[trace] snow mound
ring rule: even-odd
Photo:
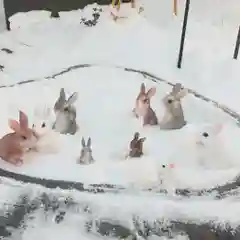
[[[183,101],[184,110],[190,127],[175,131],[162,131],[157,127],[142,127],[141,122],[132,116],[132,110],[142,81],[148,86],[157,86],[157,94],[154,98],[152,104],[157,113],[159,119],[163,116],[163,108],[160,101],[171,88],[166,85],[159,84],[149,81],[139,74],[125,72],[119,69],[98,67],[94,67],[94,71],[90,68],[75,70],[56,78],[56,80],[38,82],[14,88],[3,89],[1,96],[2,100],[7,97],[8,101],[2,110],[3,120],[0,131],[3,135],[7,130],[7,117],[17,117],[17,109],[21,109],[28,113],[31,124],[34,110],[39,104],[46,104],[52,108],[59,94],[60,88],[64,87],[68,95],[75,91],[79,92],[79,99],[76,104],[77,112],[77,121],[79,125],[79,131],[75,136],[62,135],[60,141],[61,145],[59,153],[37,156],[30,160],[26,160],[24,166],[20,168],[1,162],[1,168],[27,175],[50,179],[76,181],[88,184],[93,183],[108,183],[129,186],[135,185],[146,188],[159,183],[159,179],[164,175],[162,165],[175,163],[176,167],[173,171],[172,177],[168,177],[171,186],[180,187],[212,187],[219,183],[223,183],[235,177],[239,170],[238,162],[232,162],[232,167],[218,170],[218,161],[211,170],[207,164],[202,167],[197,156],[184,157],[192,148],[183,149],[181,144],[188,141],[193,134],[192,129],[201,129],[202,121],[212,125],[223,121],[232,131],[239,132],[238,128],[234,126],[233,120],[220,110],[189,95]],[[145,155],[140,159],[133,160],[124,158],[128,150],[129,143],[136,131],[147,138],[144,148]],[[77,160],[80,155],[82,137],[92,137],[93,155],[97,163],[86,166],[77,165]],[[41,87],[41,97],[29,93],[34,93]],[[235,141],[229,135],[226,141]],[[178,151],[177,158],[172,157]],[[188,166],[183,164],[183,158]],[[193,171],[196,177],[192,179]],[[197,114],[194,109],[198,109]]]

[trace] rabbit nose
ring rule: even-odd
[[[204,143],[201,141],[196,141],[196,144],[199,146],[204,146]]]
[[[175,164],[169,164],[169,168],[175,168]]]

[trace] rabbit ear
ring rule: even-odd
[[[37,106],[34,110],[34,116],[36,117],[40,117],[41,115],[40,110]]]
[[[146,90],[145,84],[143,82],[140,87],[140,93],[141,93],[145,94]]]
[[[149,98],[153,97],[156,93],[156,89],[157,88],[153,87],[149,89],[147,93],[147,95]]]
[[[28,127],[28,117],[27,116],[24,112],[20,111],[19,112],[19,121],[21,129],[27,129]]]
[[[181,83],[177,83],[173,86],[171,94],[176,95],[180,92],[182,87]]]
[[[82,142],[82,147],[85,147],[86,146],[84,138],[82,138],[81,144]]]
[[[185,89],[181,89],[179,92],[179,93],[176,94],[176,98],[179,99],[180,99],[187,95],[188,94],[188,90],[184,88]]]
[[[54,106],[55,111],[56,110],[58,110],[65,104],[66,98],[65,92],[64,88],[61,88],[60,93],[60,95]]]
[[[146,137],[142,138],[140,138],[139,141],[144,142],[146,139]]]
[[[223,127],[223,125],[221,124],[217,124],[213,126],[213,132],[216,136],[217,135],[222,131]]]
[[[46,117],[46,118],[50,116],[51,112],[51,109],[49,107],[45,106],[43,113],[44,117]]]
[[[74,92],[68,99],[66,103],[66,104],[71,105],[78,99],[78,93],[76,92]]]
[[[91,138],[89,136],[87,143],[87,147],[90,147],[91,145]]]
[[[19,125],[18,121],[10,119],[8,121],[9,128],[10,127],[14,132],[19,133],[21,131],[20,124]]]

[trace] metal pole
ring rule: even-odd
[[[236,59],[237,59],[239,50],[240,42],[240,27],[239,25],[238,33],[237,37],[236,42],[234,53],[233,58]]]
[[[8,17],[6,3],[7,0],[4,0],[3,2],[3,6],[5,15],[6,29],[10,31],[10,23],[8,19]]]
[[[189,8],[190,4],[190,0],[186,0],[185,6],[185,10],[183,23],[182,30],[180,45],[179,53],[178,58],[177,67],[180,68],[181,68],[183,53],[185,38],[187,24],[188,18]]]

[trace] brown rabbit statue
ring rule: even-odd
[[[27,115],[23,112],[19,110],[19,122],[15,120],[10,119],[9,122],[9,126],[14,132],[4,135],[0,140],[0,157],[4,160],[15,165],[23,164],[23,160],[24,154],[32,148],[34,148],[37,142],[37,138],[34,133],[32,129],[29,128],[28,123],[28,119]]]
[[[150,88],[146,93],[146,88],[144,83],[142,83],[140,87],[140,92],[137,97],[136,100],[135,107],[133,110],[134,115],[138,118],[142,117],[143,119],[143,126],[148,125],[158,125],[158,120],[155,112],[154,111],[151,107],[151,98],[155,95],[156,91],[156,88],[154,87]]]
[[[143,138],[139,138],[140,135],[137,131],[134,135],[133,139],[130,143],[130,151],[128,156],[133,158],[134,157],[141,157],[143,154],[143,143],[146,139],[145,137]]]

